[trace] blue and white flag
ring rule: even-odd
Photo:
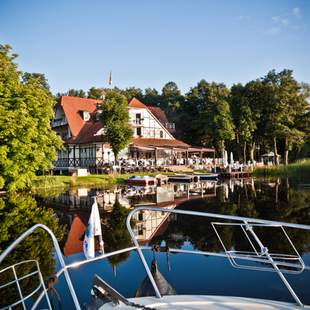
[[[101,236],[101,240],[102,238],[102,234],[100,216],[98,206],[96,201],[96,197],[94,197],[94,201],[88,223],[87,229],[85,233],[83,244],[83,250],[85,255],[87,259],[96,257],[95,256],[95,236]]]

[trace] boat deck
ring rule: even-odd
[[[202,309],[223,310],[233,309],[234,310],[272,310],[276,309],[279,310],[302,309],[298,306],[296,304],[260,299],[237,297],[202,295],[175,295],[173,296],[165,296],[159,299],[155,297],[143,297],[130,299],[130,301],[136,304],[143,305],[151,309],[177,309],[181,310],[184,309],[198,310]],[[108,303],[103,305],[100,310],[116,309],[111,303]],[[121,305],[116,308],[121,310],[136,309],[138,308],[136,307]],[[310,309],[308,306],[304,306],[303,309]]]

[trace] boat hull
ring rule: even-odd
[[[128,299],[133,303],[146,306],[150,308],[159,309],[180,309],[178,310],[187,309],[198,310],[202,309],[223,310],[233,309],[234,310],[249,310],[247,309],[256,310],[282,310],[301,309],[296,304],[262,299],[224,296],[200,295],[174,295],[172,296],[165,296],[160,299],[153,297],[145,297]],[[111,303],[107,303],[100,308],[101,310],[116,309]],[[138,308],[124,305],[117,306],[118,310],[136,309]],[[302,309],[310,309],[310,307],[306,306]]]

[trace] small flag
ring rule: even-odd
[[[110,85],[112,85],[112,71],[110,71],[108,83]]]
[[[95,236],[100,236],[101,241],[102,239],[102,232],[101,227],[100,216],[98,206],[96,201],[96,197],[94,197],[94,201],[88,223],[87,229],[85,233],[83,244],[83,248],[84,254],[85,255],[87,259],[96,257],[95,256]]]

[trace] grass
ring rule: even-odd
[[[301,181],[302,182],[310,182],[310,159],[304,159],[306,160],[301,160],[286,166],[285,165],[265,167],[259,167],[254,170],[253,174],[254,176],[275,177],[288,177],[297,179]]]
[[[50,190],[51,189],[60,188],[64,189],[78,187],[104,187],[108,188],[116,184],[124,184],[126,179],[132,176],[136,175],[143,176],[145,175],[154,176],[160,173],[158,172],[138,172],[136,173],[118,174],[112,175],[114,174],[106,175],[107,174],[99,175],[92,175],[80,177],[74,176],[37,176],[33,182],[31,187],[32,191]]]
[[[38,176],[33,182],[31,188],[33,191],[55,188],[59,188],[82,187],[110,187],[116,184],[116,178],[112,175],[91,175],[82,177],[68,176]]]

